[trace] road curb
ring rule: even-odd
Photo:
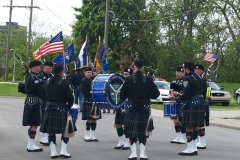
[[[210,121],[210,126],[214,126],[226,128],[238,130],[240,130],[240,127],[233,126],[227,125],[216,123],[211,123]]]

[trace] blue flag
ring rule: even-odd
[[[75,60],[74,49],[74,45],[72,42],[72,45],[71,43],[65,51],[68,55],[69,60],[68,58],[68,64],[74,62]]]
[[[81,67],[80,60],[78,57],[77,61],[75,70],[76,69],[77,69]]]
[[[60,53],[58,56],[53,59],[53,63],[55,64],[59,64],[64,66],[64,70],[66,71],[66,65],[72,62],[74,62],[75,57],[74,54],[74,47],[73,42],[72,44],[68,46],[68,47],[65,51],[65,52]]]
[[[106,45],[104,44],[103,43],[102,48],[100,54],[101,65],[104,72],[104,73],[108,73],[108,65],[107,58]]]

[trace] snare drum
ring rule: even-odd
[[[164,114],[163,116],[165,117],[180,115],[180,106],[175,102],[177,101],[164,101],[163,103],[163,107],[164,111],[163,114]]]
[[[122,107],[124,102],[120,100],[120,91],[124,82],[124,77],[118,74],[98,74],[92,82],[92,93],[93,101],[96,105],[98,107],[101,109],[110,109],[110,108],[114,109],[118,109]]]

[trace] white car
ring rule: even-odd
[[[229,106],[231,98],[231,96],[229,92],[225,91],[224,90],[223,86],[221,87],[219,86],[214,82],[209,81],[209,87],[211,87],[211,97],[209,99],[210,104],[216,103],[220,103],[224,106]]]
[[[157,87],[160,92],[160,93],[159,97],[155,99],[151,99],[151,102],[154,103],[163,103],[163,101],[169,101],[169,95],[170,87],[170,83],[166,81],[154,81],[154,83],[155,83]]]

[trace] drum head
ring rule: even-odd
[[[123,76],[119,74],[114,74],[116,75],[113,75],[109,78],[108,83],[106,87],[106,99],[109,105],[115,109],[117,109],[123,106],[124,101],[121,101],[120,96],[120,91],[122,87],[124,82],[124,78]]]

